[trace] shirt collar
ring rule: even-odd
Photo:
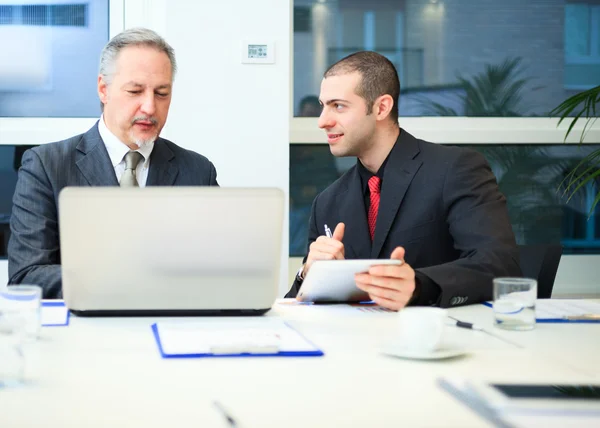
[[[101,115],[98,125],[98,129],[101,137],[105,145],[113,166],[115,167],[122,162],[124,157],[131,149],[109,130],[105,124],[103,115]],[[152,143],[145,145],[137,150],[135,150],[143,155],[145,167],[147,165],[154,146],[154,141]]]
[[[386,165],[389,158],[389,153],[388,155],[377,172],[376,174],[371,173],[360,161],[361,160],[357,159],[357,167],[361,181],[361,186],[363,195],[365,195],[369,192],[368,187],[368,182],[371,177],[375,176],[379,177],[381,181],[381,185],[383,184],[383,180],[384,170]]]

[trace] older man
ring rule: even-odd
[[[182,186],[217,185],[215,167],[207,158],[159,137],[168,115],[176,69],[174,50],[162,37],[148,29],[137,28],[124,31],[110,40],[101,53],[98,81],[98,92],[103,112],[99,121],[87,132],[62,141],[42,145],[24,153],[13,200],[13,209],[10,226],[12,232],[8,247],[9,284],[27,283],[41,285],[44,298],[60,298],[62,294],[58,218],[58,194],[65,186]]]

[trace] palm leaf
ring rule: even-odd
[[[580,143],[583,142],[586,133],[586,129],[592,120],[597,119],[596,114],[596,106],[600,101],[600,85],[577,94],[564,101],[557,107],[550,112],[550,116],[560,116],[560,118],[557,125],[559,125],[572,114],[574,110],[583,105],[576,115],[571,120],[570,126],[566,132],[564,140],[566,141],[574,126],[578,121],[582,117],[586,118],[586,125],[580,137]]]
[[[564,138],[565,142],[578,120],[584,118],[586,122],[580,135],[579,142],[581,145],[598,118],[597,115],[596,105],[600,102],[600,85],[577,94],[564,101],[560,105],[550,112],[550,116],[560,116],[557,127],[567,118],[572,118]],[[563,196],[568,194],[568,201],[572,198],[574,194],[591,182],[595,182],[600,175],[600,169],[597,167],[600,162],[600,149],[591,153],[579,162],[579,163],[565,178],[559,187],[564,186]],[[591,207],[589,213],[589,217],[593,214],[596,206],[600,200],[600,190],[599,190]]]

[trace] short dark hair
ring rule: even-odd
[[[391,118],[396,121],[398,120],[398,107],[400,91],[400,84],[397,71],[392,62],[382,55],[371,51],[360,51],[345,57],[328,68],[324,74],[324,78],[357,72],[361,75],[361,80],[356,89],[357,94],[366,100],[369,115],[376,99],[381,96],[387,94],[393,98],[394,104],[390,113]]]

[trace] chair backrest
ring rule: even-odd
[[[563,249],[561,244],[539,244],[537,245],[519,245],[520,263],[523,276],[537,279],[538,283],[538,298],[551,298],[552,291]]]

